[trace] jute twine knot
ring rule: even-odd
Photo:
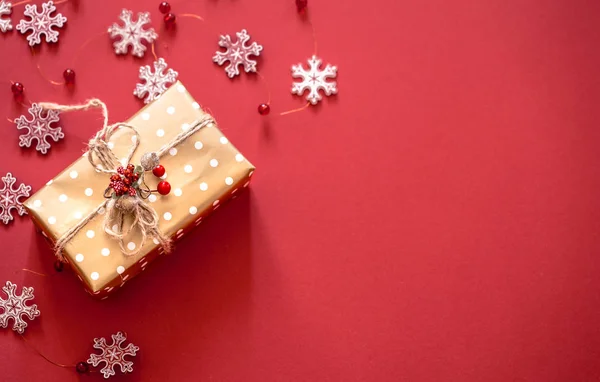
[[[106,212],[103,223],[103,229],[109,236],[119,241],[120,248],[125,256],[134,256],[141,252],[144,244],[148,238],[156,239],[166,253],[170,252],[172,247],[171,240],[162,233],[159,228],[159,219],[156,211],[147,204],[137,193],[135,196],[127,195],[108,199],[77,224],[62,235],[55,243],[55,254],[61,261],[65,261],[63,250],[77,234],[80,230],[96,217],[103,208]],[[96,171],[107,174],[117,174],[117,168],[122,164],[118,157],[113,153],[108,144],[113,133],[120,128],[130,129],[136,135],[130,148],[124,162],[129,163],[140,143],[140,136],[135,127],[120,122],[110,125],[108,123],[108,112],[106,104],[97,99],[92,99],[81,105],[60,105],[52,103],[38,103],[43,109],[65,111],[87,110],[91,108],[101,108],[103,117],[103,128],[96,133],[89,141],[87,158]],[[197,131],[208,124],[215,123],[211,116],[207,115],[201,120],[194,122],[188,130],[179,134],[171,141],[155,153],[158,159],[172,148],[182,142]],[[125,237],[134,230],[142,235],[140,246],[136,245],[135,249],[130,251],[124,246]]]

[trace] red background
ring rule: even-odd
[[[293,1],[235,0],[172,1],[174,13],[199,13],[206,22],[180,17],[176,33],[164,32],[155,1],[78,1],[57,6],[69,20],[56,45],[43,44],[33,57],[23,36],[14,31],[0,36],[1,115],[13,119],[25,111],[12,100],[8,81],[23,81],[29,101],[79,102],[95,96],[109,103],[112,122],[126,119],[143,105],[131,95],[140,65],[152,63],[152,58],[116,57],[107,36],[95,37],[116,21],[120,10],[149,11],[160,36],[157,48],[194,96],[217,117],[225,133],[258,168],[251,191],[220,210],[183,241],[174,255],[162,258],[113,297],[101,303],[90,298],[70,272],[54,274],[51,253],[25,216],[0,230],[3,245],[0,279],[34,287],[42,316],[30,324],[25,335],[30,344],[57,362],[69,364],[88,358],[93,338],[122,330],[141,348],[131,375],[114,380],[155,381],[587,381],[600,379],[600,273],[599,132],[600,4],[596,1],[525,0],[308,1],[322,59],[339,67],[339,94],[304,112],[281,117],[277,113],[304,105],[303,99],[290,95],[290,66],[312,55],[311,27],[297,15]],[[16,127],[5,120],[1,125],[0,172],[10,172],[36,190],[81,154],[85,141],[101,126],[98,113],[74,113],[61,117],[66,137],[44,156],[31,149],[19,149]],[[264,83],[246,73],[232,81],[211,60],[220,33],[232,34],[244,28],[265,47],[258,67],[271,87],[273,113],[267,118],[258,116],[256,106],[267,99]],[[0,358],[2,381],[77,381],[78,375],[45,362],[9,329],[1,330]],[[38,61],[46,77],[59,81],[66,66],[76,69],[77,83],[73,92],[46,82],[35,67]],[[19,6],[12,16],[15,26],[25,8]],[[23,267],[45,273],[47,278],[24,272]],[[98,373],[84,380],[102,380]]]

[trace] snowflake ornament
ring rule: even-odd
[[[8,280],[2,289],[9,298],[6,300],[0,298],[0,307],[5,311],[0,316],[0,327],[7,328],[8,326],[9,319],[13,319],[13,325],[12,329],[22,335],[28,325],[24,320],[22,316],[26,316],[31,320],[41,315],[35,303],[27,307],[26,302],[34,298],[33,291],[35,290],[31,287],[23,287],[21,295],[17,296],[16,291],[17,286]]]
[[[59,112],[55,110],[45,110],[35,102],[28,111],[33,118],[29,121],[24,114],[14,121],[18,129],[29,129],[28,133],[19,136],[20,141],[19,144],[20,147],[31,147],[33,140],[37,140],[36,150],[40,151],[42,154],[46,154],[51,145],[46,138],[51,138],[55,141],[64,138],[61,127],[52,128],[51,124],[59,121]]]
[[[132,54],[138,57],[143,57],[147,47],[141,42],[144,40],[151,44],[158,36],[152,27],[144,31],[144,26],[150,22],[150,12],[139,12],[137,21],[132,21],[132,10],[123,9],[119,18],[123,21],[124,25],[113,24],[108,30],[111,38],[121,37],[121,40],[114,42],[113,46],[116,54],[127,54],[129,45],[133,47]]]
[[[246,72],[256,72],[256,61],[249,58],[250,55],[259,56],[263,48],[262,46],[254,42],[249,46],[245,46],[250,37],[245,29],[236,33],[238,40],[233,44],[229,35],[221,35],[220,37],[219,46],[226,48],[226,52],[217,51],[212,60],[221,66],[227,61],[231,63],[224,69],[230,78],[240,74],[238,66],[243,65]]]
[[[90,354],[90,358],[86,362],[96,367],[104,361],[105,365],[100,371],[104,376],[105,379],[115,375],[115,366],[120,366],[122,373],[133,372],[133,361],[125,361],[125,356],[135,356],[139,348],[131,343],[129,343],[125,348],[121,347],[121,344],[126,340],[126,336],[121,331],[111,336],[113,343],[110,345],[107,344],[105,338],[95,338],[93,347],[102,351],[102,354]]]
[[[27,37],[30,47],[41,43],[41,35],[44,34],[48,43],[56,43],[58,40],[59,32],[51,29],[54,27],[60,28],[67,22],[67,18],[60,14],[53,16],[49,15],[56,10],[53,2],[49,0],[49,2],[42,4],[42,13],[37,13],[37,5],[31,5],[27,4],[25,10],[24,15],[29,17],[30,21],[21,20],[15,28],[23,34],[30,30],[34,32]]]
[[[21,183],[18,188],[14,190],[13,186],[17,179],[10,173],[6,173],[8,174],[2,178],[3,186],[0,190],[0,221],[5,224],[7,224],[14,219],[10,211],[15,209],[20,216],[27,214],[27,213],[20,200],[20,198],[26,198],[30,196],[31,187]]]
[[[0,0],[0,32],[4,33],[10,30],[13,28],[10,19],[2,19],[3,14],[4,15],[11,15],[12,11],[12,4],[9,2],[7,2]]]
[[[314,55],[308,61],[310,68],[306,71],[300,63],[292,66],[292,77],[302,79],[302,81],[293,83],[292,90],[291,89],[292,94],[302,95],[306,89],[311,90],[306,98],[311,104],[315,105],[323,98],[319,93],[319,89],[323,90],[327,96],[333,94],[337,94],[337,86],[336,82],[327,82],[327,78],[335,78],[337,74],[337,67],[328,64],[323,70],[318,69],[323,61]]]
[[[169,68],[165,74],[164,70],[168,67],[165,61],[162,57],[153,63],[154,69],[154,73],[150,70],[152,70],[149,65],[140,67],[139,73],[139,77],[144,83],[137,84],[133,94],[142,100],[146,94],[144,103],[148,104],[161,96],[167,90],[167,85],[175,82],[179,73]]]

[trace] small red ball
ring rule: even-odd
[[[54,263],[54,269],[58,272],[62,272],[62,271],[64,267],[64,263],[59,260],[56,260]]]
[[[171,187],[170,183],[165,181],[162,181],[158,183],[157,187],[157,191],[162,195],[166,195],[170,193]]]
[[[297,10],[299,13],[303,13],[306,11],[307,5],[308,0],[295,0],[297,8]]]
[[[166,170],[165,170],[164,166],[160,165],[157,165],[152,171],[155,176],[160,178],[161,177],[165,174]]]
[[[76,372],[80,374],[87,374],[89,371],[89,366],[87,363],[83,362],[80,362],[76,364]]]
[[[63,78],[64,78],[67,85],[73,84],[75,81],[75,74],[74,70],[67,68],[63,73]]]
[[[164,16],[164,21],[167,27],[172,27],[174,26],[176,22],[176,18],[175,14],[171,13],[169,13]]]
[[[159,10],[162,14],[166,14],[170,12],[171,8],[170,4],[167,2],[161,2],[159,6]]]
[[[258,105],[258,111],[260,115],[268,115],[270,111],[270,106],[267,104],[263,104],[265,103]]]
[[[18,82],[16,82],[11,85],[11,90],[13,94],[15,97],[22,96],[24,91],[24,85]]]

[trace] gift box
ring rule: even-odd
[[[105,145],[118,158],[125,158],[135,144],[139,144],[129,163],[141,164],[143,154],[163,151],[159,162],[167,171],[161,178],[145,171],[143,179],[149,190],[156,190],[161,179],[169,182],[171,190],[167,196],[154,193],[145,196],[141,203],[153,210],[158,220],[158,228],[164,237],[176,242],[197,225],[209,214],[249,185],[255,167],[228,141],[211,118],[191,96],[181,83],[177,81],[159,98],[142,109],[111,134]],[[96,170],[89,160],[95,156],[88,151],[31,197],[24,204],[35,225],[53,245],[72,233],[61,252],[64,261],[70,265],[89,293],[102,300],[141,272],[159,255],[165,252],[163,243],[150,235],[144,240],[141,231],[134,228],[119,241],[107,233],[105,221],[114,192],[109,186],[111,176]],[[131,225],[133,217],[126,217],[125,226]],[[117,233],[122,227],[113,226]]]

